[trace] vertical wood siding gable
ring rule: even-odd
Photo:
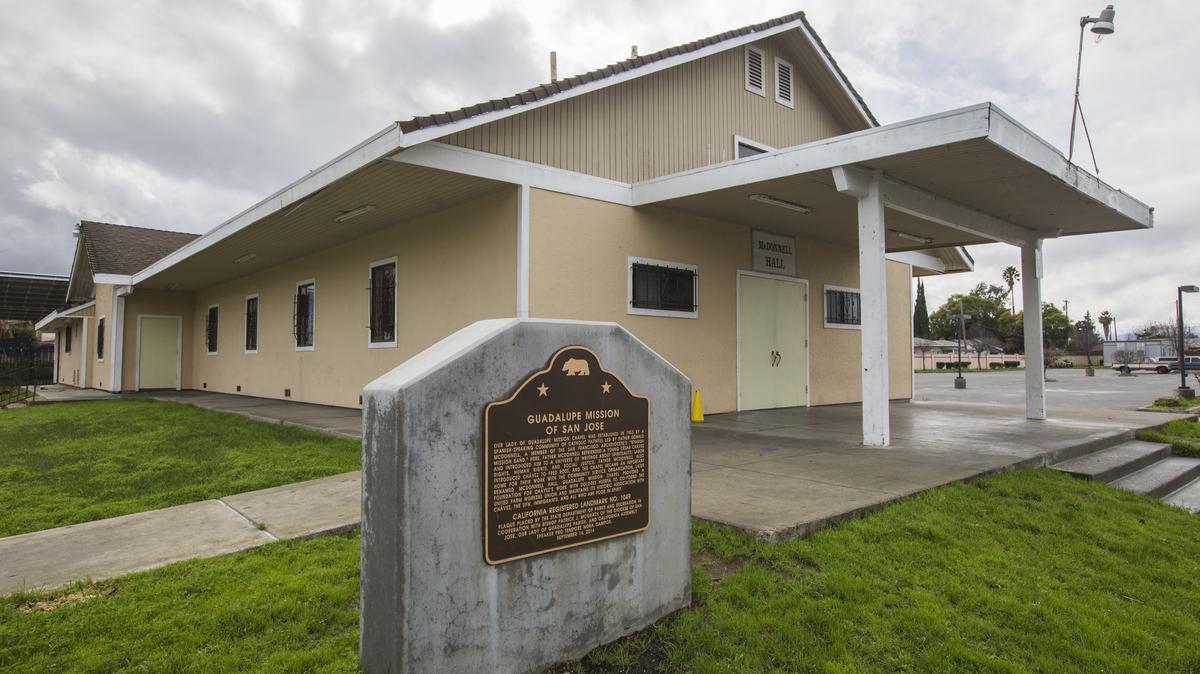
[[[809,81],[805,68],[794,67],[794,110],[774,101],[774,56],[779,56],[796,65],[800,60],[781,36],[753,43],[766,52],[768,97],[759,96],[744,89],[744,50],[741,46],[698,60],[440,138],[446,143],[625,182],[635,182],[733,159],[734,134],[780,149],[848,132]]]

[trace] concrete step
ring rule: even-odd
[[[1171,453],[1171,445],[1131,440],[1120,444],[1085,455],[1055,464],[1053,468],[1081,478],[1110,482],[1130,474],[1168,457]]]
[[[1115,486],[1151,496],[1160,497],[1168,495],[1200,477],[1200,459],[1183,457],[1169,457],[1113,482]]]
[[[1189,483],[1167,496],[1163,498],[1165,502],[1188,510],[1194,513],[1200,513],[1200,478]]]

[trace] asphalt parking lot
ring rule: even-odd
[[[1086,377],[1084,368],[1049,370],[1049,380],[1046,384],[1047,406],[1051,410],[1055,407],[1102,409],[1133,409],[1152,403],[1155,398],[1172,395],[1179,384],[1178,372],[1163,375],[1152,373],[1123,377],[1106,368],[1096,368],[1095,377]],[[963,373],[968,385],[965,390],[956,390],[953,385],[954,373],[919,373],[915,375],[915,400],[921,401],[1023,404],[1025,397],[1025,372],[968,372]],[[1189,376],[1189,385],[1196,387],[1195,379]]]

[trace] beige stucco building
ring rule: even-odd
[[[966,244],[1001,241],[1021,246],[1038,265],[1042,237],[1150,226],[1149,208],[1084,173],[990,104],[881,127],[800,13],[651,54],[468,108],[397,123],[198,238],[83,222],[72,282],[73,307],[48,316],[39,325],[59,332],[59,382],[122,392],[165,387],[193,389],[356,407],[365,384],[455,330],[480,319],[519,316],[619,322],[690,376],[708,412],[864,401],[864,441],[886,445],[886,401],[912,396],[911,276],[970,270]],[[107,239],[145,240],[152,252],[131,262]],[[1005,191],[987,189],[1002,177]]]

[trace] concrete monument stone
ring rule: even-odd
[[[593,648],[638,630],[687,605],[690,599],[690,384],[686,377],[618,324],[499,318],[475,323],[444,339],[367,386],[364,391],[361,664],[369,672],[530,672],[580,657]]]

